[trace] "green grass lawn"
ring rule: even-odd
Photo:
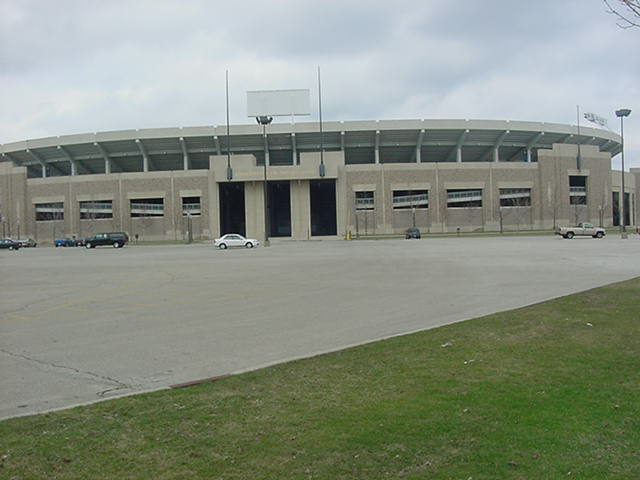
[[[0,422],[0,479],[184,479],[207,478],[246,479],[512,479],[640,479],[640,278],[541,304],[290,363],[187,388],[150,393],[47,414]]]

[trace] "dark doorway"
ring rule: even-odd
[[[237,233],[246,236],[245,205],[244,183],[240,182],[219,183],[220,223],[221,235],[229,233]]]
[[[311,180],[310,185],[311,230],[311,236],[337,235],[336,205],[336,201],[335,180]]]
[[[268,200],[270,227],[270,237],[287,237],[291,236],[291,212],[290,185],[290,181],[274,181],[268,183]]]

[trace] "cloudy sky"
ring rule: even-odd
[[[624,106],[634,111],[625,123],[626,165],[640,168],[640,28],[622,30],[601,0],[437,0],[377,2],[358,0],[285,0],[226,2],[213,0],[0,0],[0,143],[39,137],[120,129],[225,124],[225,71],[229,70],[231,123],[246,123],[246,90],[309,88],[317,112],[317,66],[322,68],[323,120],[422,118],[462,118],[528,120],[576,124],[576,106],[606,118],[611,129],[619,133],[619,123],[613,111]],[[612,164],[619,169],[619,155]]]

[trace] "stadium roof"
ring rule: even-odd
[[[262,127],[256,124],[232,125],[227,138],[227,126],[208,126],[110,131],[34,139],[0,145],[0,160],[27,167],[30,177],[42,176],[43,171],[49,176],[92,174],[165,170],[200,169],[209,168],[209,155],[250,154],[262,159],[268,147],[271,164],[288,164],[297,152],[319,151],[321,140],[318,122],[302,123],[274,123],[266,127],[267,139],[262,139]],[[538,122],[480,120],[425,120],[404,120],[323,122],[322,146],[325,151],[344,151],[346,164],[372,163],[376,159],[381,163],[454,162],[460,159],[457,152],[461,150],[463,162],[494,161],[497,152],[499,161],[533,161],[538,148],[550,148],[553,143],[592,145],[614,156],[622,150],[620,136],[607,130],[583,127],[569,125]]]

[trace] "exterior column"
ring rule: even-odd
[[[304,240],[310,238],[310,187],[309,180],[290,180],[291,204],[291,218],[292,238],[296,240]]]

